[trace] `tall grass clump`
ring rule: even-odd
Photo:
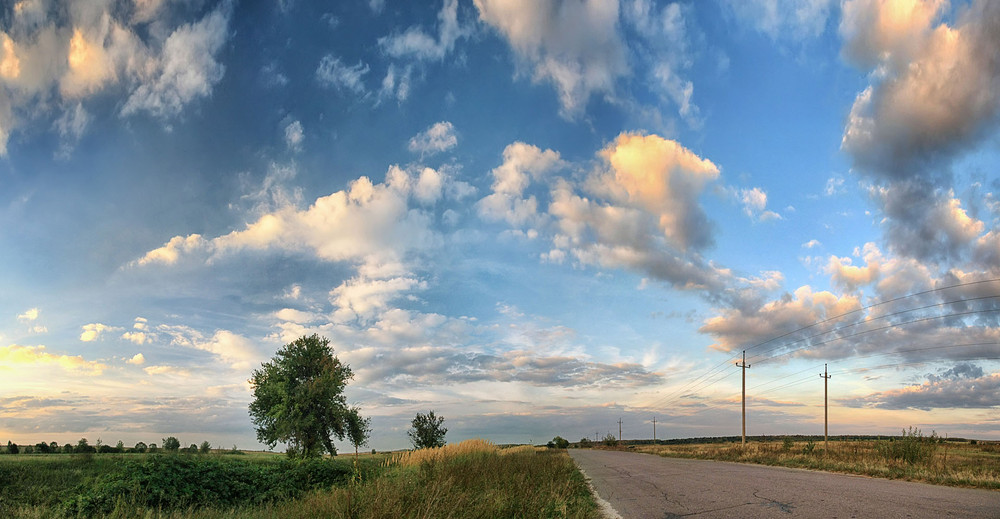
[[[420,449],[396,453],[387,458],[384,463],[385,467],[400,466],[416,466],[429,463],[434,463],[463,456],[473,456],[485,454],[495,454],[501,449],[491,442],[480,439],[471,439],[455,444],[448,444],[442,447]]]

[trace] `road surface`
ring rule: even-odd
[[[806,470],[701,460],[665,458],[653,455],[628,452],[581,449],[570,449],[571,456],[589,479],[596,492],[624,519],[694,517],[698,519],[725,518],[1000,518],[1000,492],[937,486],[928,484],[837,474]]]

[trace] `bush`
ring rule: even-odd
[[[609,433],[604,437],[603,442],[603,444],[610,447],[618,445],[618,441],[615,437],[615,436],[610,433]]]
[[[910,427],[908,431],[903,429],[901,438],[892,438],[888,441],[879,442],[876,449],[881,456],[888,460],[898,460],[909,464],[924,463],[932,459],[936,451],[938,442],[936,432],[932,432],[931,436],[925,437],[918,428]]]
[[[99,516],[109,514],[122,503],[149,509],[178,509],[207,507],[232,507],[257,504],[292,498],[306,491],[329,487],[349,481],[351,470],[346,464],[328,460],[314,459],[299,462],[288,460],[265,464],[229,458],[157,455],[144,457],[139,460],[127,460],[111,472],[100,477],[76,496],[63,503],[64,512],[71,516]]]
[[[787,452],[791,450],[794,444],[793,440],[789,437],[785,437],[783,440],[782,445],[782,449]]]

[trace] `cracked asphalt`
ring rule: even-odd
[[[701,460],[677,459],[628,452],[581,449],[572,449],[568,452],[588,478],[596,492],[624,519],[645,518],[667,519],[680,517],[715,518],[1000,518],[1000,492],[947,487],[911,482],[879,479],[806,470]]]

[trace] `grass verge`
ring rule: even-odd
[[[670,445],[635,445],[630,450],[668,457],[694,458],[810,469],[953,486],[1000,490],[1000,449],[991,443],[943,442],[936,438],[922,437],[904,432],[903,436],[889,440],[831,441],[829,450],[823,449],[823,442],[796,442],[788,440],[750,442],[746,445],[726,443]]]

